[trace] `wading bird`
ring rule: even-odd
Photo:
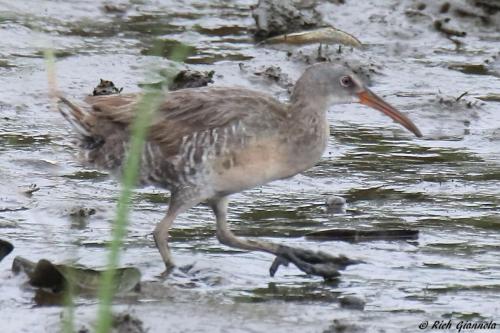
[[[156,185],[171,191],[170,203],[165,217],[157,224],[153,234],[155,242],[168,271],[175,267],[168,244],[169,229],[177,216],[201,202],[208,202],[216,217],[216,234],[219,241],[227,246],[250,251],[262,251],[275,255],[276,259],[271,267],[271,276],[275,273],[280,264],[294,263],[302,271],[327,278],[338,275],[337,271],[354,262],[342,256],[336,257],[324,253],[290,247],[261,240],[238,238],[229,229],[227,223],[228,196],[276,180],[290,177],[315,165],[325,150],[329,136],[328,109],[330,105],[359,102],[381,111],[419,137],[422,133],[408,118],[368,89],[359,77],[345,66],[322,63],[308,67],[296,83],[289,104],[282,103],[265,93],[239,88],[208,87],[187,89],[166,93],[148,128],[148,134],[141,158],[140,183]],[[81,155],[89,165],[119,173],[125,160],[132,122],[134,121],[141,94],[125,94],[104,96],[88,96],[84,106],[78,106],[61,96],[59,106],[61,112],[73,125],[79,135]]]

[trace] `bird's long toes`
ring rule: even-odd
[[[290,262],[289,260],[281,256],[276,256],[276,257],[271,266],[269,270],[270,272],[270,276],[273,278],[278,269],[281,265],[288,266],[288,265]]]
[[[326,279],[331,279],[341,275],[338,271],[351,264],[359,263],[359,261],[352,260],[344,256],[333,256],[323,252],[317,252],[309,250],[285,246],[281,246],[279,250],[276,258],[271,266],[270,271],[271,277],[275,274],[280,265],[284,264],[287,265],[290,261],[298,268],[307,274],[320,276]]]
[[[320,276],[326,279],[330,279],[339,276],[338,267],[331,262],[325,260],[319,255],[317,256],[313,253],[306,253],[302,252],[308,250],[296,249],[292,249],[290,252],[290,261],[295,264],[295,266],[307,274],[313,275]]]

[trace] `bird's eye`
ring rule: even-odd
[[[353,81],[352,81],[351,77],[347,76],[343,76],[342,78],[341,76],[340,82],[343,87],[351,87],[353,85]]]

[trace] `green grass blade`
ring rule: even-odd
[[[155,111],[157,110],[162,99],[163,93],[156,91],[151,91],[144,94],[137,108],[136,118],[132,126],[131,138],[126,162],[124,166],[122,180],[122,187],[117,207],[117,211],[112,233],[112,239],[109,247],[108,264],[107,270],[102,275],[100,286],[99,297],[100,301],[97,324],[97,333],[109,333],[112,323],[111,304],[114,293],[114,280],[115,270],[118,264],[120,251],[126,231],[127,223],[130,210],[131,196],[139,174],[141,158],[144,144],[150,122]]]

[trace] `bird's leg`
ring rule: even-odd
[[[228,246],[245,250],[267,252],[275,255],[279,250],[280,245],[273,243],[250,239],[241,239],[236,237],[229,229],[227,223],[227,206],[228,202],[227,197],[224,197],[210,203],[216,217],[216,234],[219,241],[223,244]]]
[[[271,276],[273,277],[280,265],[288,266],[289,261],[296,265],[299,269],[308,274],[321,276],[326,279],[335,277],[339,275],[338,270],[345,268],[348,264],[358,263],[343,256],[338,257],[332,256],[326,253],[296,248],[270,242],[253,239],[244,239],[236,237],[229,229],[227,223],[227,198],[225,197],[210,202],[216,217],[217,227],[217,237],[220,242],[228,246],[245,250],[266,252],[277,256],[270,269]]]
[[[184,200],[186,196],[183,196],[173,192],[170,199],[168,210],[165,216],[156,226],[153,235],[156,245],[166,266],[166,274],[170,273],[175,266],[174,262],[173,262],[170,249],[168,244],[169,230],[173,222],[178,215],[186,211],[190,208],[196,205],[199,201],[192,198]]]

